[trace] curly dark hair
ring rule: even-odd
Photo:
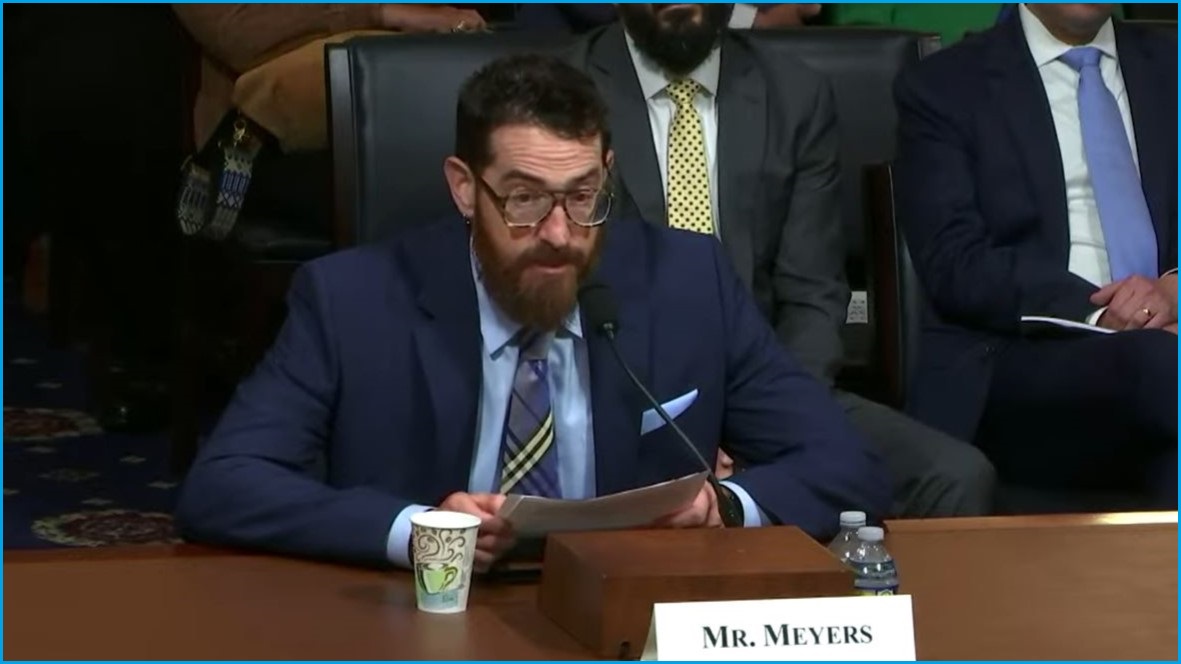
[[[555,56],[538,54],[517,54],[499,58],[484,66],[466,80],[460,91],[457,105],[455,154],[477,173],[492,161],[489,139],[494,130],[505,126],[519,124],[539,126],[564,138],[582,140],[600,137],[604,156],[610,145],[607,108],[594,83],[584,72]]]

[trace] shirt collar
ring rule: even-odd
[[[640,53],[631,37],[625,32],[626,43],[645,99],[650,100],[666,88],[671,81],[663,70],[648,57]],[[712,96],[716,96],[720,73],[720,47],[715,47],[703,62],[687,76],[695,81]]]
[[[482,275],[482,268],[473,248],[470,252],[470,262],[477,298],[481,333],[485,351],[490,357],[498,355],[515,338],[523,327],[506,314],[493,300],[483,284]],[[582,338],[582,331],[579,307],[576,303],[575,308],[567,315],[562,324],[563,332],[578,338]]]
[[[1019,7],[1019,15],[1026,42],[1037,67],[1040,68],[1056,60],[1065,53],[1075,47],[1061,41],[1054,37],[1035,15],[1022,3]],[[1088,46],[1095,47],[1105,55],[1118,61],[1113,23],[1110,17],[1100,29],[1096,36]]]

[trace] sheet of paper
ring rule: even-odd
[[[560,500],[510,494],[497,515],[511,522],[518,535],[527,537],[540,536],[553,532],[581,530],[608,530],[643,526],[690,503],[696,496],[705,481],[706,473],[702,471],[685,477],[627,491],[586,500]]]
[[[1109,334],[1113,332],[1112,330],[1084,323],[1055,317],[1026,315],[1021,317],[1022,323],[1031,324],[1056,326],[1060,328],[1090,332],[1096,333]]]

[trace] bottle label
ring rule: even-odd
[[[897,595],[898,586],[896,585],[875,589],[873,588],[855,588],[854,594],[860,596]]]

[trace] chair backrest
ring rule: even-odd
[[[568,36],[510,32],[474,35],[409,35],[361,38],[329,47],[327,61],[331,132],[334,152],[338,239],[341,246],[370,241],[398,227],[434,219],[454,210],[440,168],[453,147],[455,102],[461,82],[483,64],[505,53],[527,51],[560,52],[572,42]],[[751,31],[748,36],[772,54],[796,57],[831,79],[840,126],[844,184],[842,219],[848,240],[847,272],[854,291],[868,291],[871,322],[876,307],[863,199],[862,171],[867,164],[887,162],[893,158],[896,117],[891,89],[898,71],[939,48],[937,35],[884,28],[810,28],[797,30]],[[854,324],[845,326],[846,359],[855,374],[872,375],[873,337],[870,324]]]
[[[336,205],[336,240],[341,247],[371,241],[404,224],[416,224],[436,219],[454,210],[442,173],[442,163],[453,150],[456,100],[463,81],[483,65],[503,55],[518,52],[553,52],[568,44],[570,36],[523,32],[498,33],[451,35],[419,34],[359,38],[328,47],[326,62]]]
[[[866,165],[889,162],[893,157],[896,128],[896,115],[893,97],[893,83],[899,71],[938,49],[939,35],[884,28],[842,27],[752,31],[750,37],[772,51],[792,55],[826,76],[832,85],[841,134],[841,154],[845,195],[843,213],[851,254],[862,257],[867,239],[862,196],[862,173]]]
[[[337,154],[336,186],[343,213],[365,226],[371,210],[396,209],[407,218],[430,218],[450,208],[438,167],[453,146],[455,99],[462,81],[483,64],[506,53],[525,51],[557,52],[569,44],[571,37],[523,32],[470,35],[408,35],[360,38],[329,47],[327,62],[333,149]],[[887,161],[892,157],[895,119],[891,88],[895,74],[903,67],[938,48],[938,36],[907,31],[872,28],[813,28],[798,30],[752,31],[750,36],[771,50],[796,56],[831,78],[841,123],[844,166],[848,192],[859,192],[863,165]],[[864,227],[860,196],[845,196],[844,218],[855,255],[864,255]],[[382,177],[382,182],[364,182],[365,175],[392,163],[413,165]],[[369,228],[357,228],[357,240],[369,237]]]
[[[876,359],[875,364],[881,368],[882,389],[887,404],[900,409],[905,406],[908,386],[917,357],[923,314],[927,303],[902,230],[896,220],[892,169],[889,164],[877,164],[865,168],[866,201],[874,255],[873,261],[877,298],[877,314],[874,327]]]
[[[797,57],[829,79],[833,90],[840,129],[843,190],[842,215],[847,245],[846,270],[851,290],[867,292],[867,324],[853,321],[843,329],[846,369],[839,380],[846,389],[872,393],[882,368],[875,366],[875,317],[880,309],[873,280],[874,252],[866,249],[871,241],[865,207],[863,175],[866,165],[890,162],[894,154],[896,115],[893,97],[893,82],[901,70],[937,50],[940,44],[939,35],[897,29],[863,27],[811,28],[794,30],[752,31],[750,36],[773,52],[781,52]]]

